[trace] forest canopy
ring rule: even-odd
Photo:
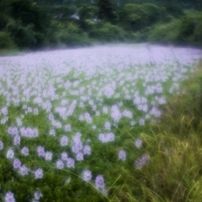
[[[202,0],[143,0],[47,0],[0,0],[0,49],[36,49],[58,47],[79,46],[88,45],[101,42],[142,42],[149,41],[153,42],[181,44],[202,45]]]

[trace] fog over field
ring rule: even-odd
[[[25,53],[21,55],[15,56],[7,56],[5,57],[1,56],[1,66],[5,64],[6,65],[12,64],[18,67],[28,69],[32,67],[35,69],[45,67],[51,69],[53,68],[58,71],[65,69],[68,71],[72,68],[78,69],[80,71],[86,71],[87,68],[91,71],[98,71],[100,66],[100,71],[106,67],[110,68],[110,67],[118,65],[117,69],[123,68],[125,66],[129,65],[160,64],[164,64],[169,63],[173,61],[188,65],[198,60],[201,56],[201,49],[183,47],[167,46],[153,45],[147,44],[129,45],[121,44],[119,45],[103,45],[84,48],[79,48],[60,50],[46,51]]]

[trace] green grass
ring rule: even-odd
[[[163,107],[164,114],[156,124],[149,126],[148,133],[142,133],[141,137],[144,141],[144,147],[145,151],[150,157],[150,163],[145,166],[140,170],[128,167],[123,169],[120,174],[121,176],[118,181],[120,183],[118,186],[114,186],[114,191],[112,195],[111,201],[132,201],[171,202],[197,202],[201,201],[202,196],[202,192],[201,188],[202,184],[202,138],[201,134],[202,124],[202,115],[201,111],[202,103],[202,62],[200,62],[198,69],[187,81],[182,84],[182,89],[184,93],[169,98],[169,102]]]

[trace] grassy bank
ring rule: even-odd
[[[168,103],[163,108],[163,115],[156,125],[151,126],[149,132],[145,133],[142,133],[141,137],[144,143],[144,147],[145,151],[150,158],[150,163],[139,170],[134,169],[130,171],[126,170],[122,172],[122,179],[124,182],[121,187],[119,185],[114,193],[114,201],[148,201],[159,202],[172,201],[185,202],[192,201],[197,202],[201,201],[202,195],[201,187],[202,185],[202,172],[201,168],[202,156],[202,138],[201,134],[202,122],[202,116],[201,112],[202,102],[202,62],[199,63],[198,69],[187,81],[182,84],[182,91],[179,95],[170,97]]]

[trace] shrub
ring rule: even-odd
[[[90,40],[88,38],[86,34],[79,35],[79,34],[72,35],[72,34],[65,32],[63,32],[59,34],[59,44],[69,46],[79,46],[86,45],[90,44]]]
[[[165,8],[161,7],[161,8],[154,4],[150,3],[144,3],[146,4],[142,4],[140,7],[142,10],[146,15],[141,17],[146,18],[146,24],[149,25],[150,25],[156,22],[161,20],[163,15],[165,14]]]
[[[1,32],[0,33],[0,49],[10,49],[15,48],[15,44],[13,40],[8,32],[3,31]]]
[[[0,30],[4,30],[5,29],[7,24],[8,24],[9,20],[9,17],[1,13],[0,14]]]
[[[154,42],[163,42],[165,43],[176,42],[179,34],[179,30],[176,28],[178,28],[180,23],[179,20],[173,20],[172,22],[165,24],[158,24],[151,28],[148,35],[148,40]]]
[[[202,45],[202,16],[200,13],[194,12],[189,13],[185,13],[187,14],[179,19],[175,19],[174,17],[171,22],[164,24],[157,24],[152,27],[151,28],[148,35],[148,39],[151,41],[160,42],[172,43],[189,44],[198,45]]]
[[[90,36],[96,39],[103,41],[115,41],[122,40],[122,42],[125,38],[125,34],[124,30],[120,27],[116,25],[112,25],[111,23],[106,23],[102,24],[98,24],[96,28],[95,28],[90,32]]]
[[[72,46],[85,45],[89,44],[90,42],[87,36],[87,34],[83,33],[82,32],[77,24],[73,23],[68,23],[66,26],[62,27],[57,31],[56,36],[57,39],[59,44],[62,45]]]
[[[194,21],[193,20],[193,19],[188,16],[186,16],[182,18],[180,23],[179,32],[180,30],[179,37],[178,35],[180,41],[187,41],[190,36],[194,33],[195,25]]]
[[[186,13],[188,14],[181,19],[181,23],[179,29],[180,32],[178,37],[180,41],[184,42],[188,42],[196,44],[202,44],[202,14],[197,12],[190,13]]]
[[[156,5],[151,3],[138,4],[134,4],[130,3],[132,4],[125,4],[125,6],[123,8],[120,13],[120,20],[123,26],[124,27],[132,30],[135,31],[142,29],[143,29],[148,26],[150,26],[155,23],[159,21],[162,21],[166,16],[165,8],[164,7],[160,7]]]
[[[45,39],[44,35],[42,33],[34,31],[32,26],[30,25],[25,27],[20,25],[20,24],[15,23],[17,24],[11,23],[13,24],[9,24],[7,27],[8,32],[10,32],[12,37],[19,48],[25,48],[32,49],[39,48],[44,45]]]
[[[146,23],[146,19],[143,17],[147,15],[146,14],[144,10],[142,10],[141,5],[133,4],[125,4],[123,8],[120,13],[120,18],[121,22],[124,27],[134,31],[141,29],[143,27],[145,27]]]
[[[185,14],[184,13],[184,12],[182,8],[175,4],[171,3],[166,3],[168,4],[164,4],[164,6],[166,10],[166,12],[175,17],[179,17]]]

